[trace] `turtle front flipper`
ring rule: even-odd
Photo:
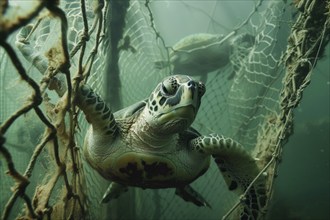
[[[200,207],[201,206],[206,206],[210,208],[211,208],[210,204],[196,191],[189,185],[186,185],[186,186],[178,188],[177,187],[175,193],[184,200],[188,202],[191,202]]]
[[[193,150],[203,154],[208,154],[213,156],[217,165],[223,176],[226,183],[231,191],[237,192],[239,196],[244,193],[255,178],[256,178],[260,171],[254,158],[237,142],[229,138],[214,134],[205,136],[201,136],[190,141],[190,146]],[[265,191],[265,178],[261,175],[254,183],[252,187],[248,190],[246,195],[243,199],[243,205],[244,209],[240,215],[242,219],[249,216],[256,220],[261,214],[261,210],[265,205],[266,200]]]
[[[109,141],[110,141],[112,137],[116,137],[117,129],[118,131],[117,125],[115,119],[111,110],[105,103],[89,86],[85,85],[81,85],[77,91],[77,95],[76,104],[84,113],[88,122],[92,125],[94,131],[96,131],[98,135],[107,136]]]
[[[112,182],[107,189],[101,201],[101,203],[106,203],[114,199],[116,199],[122,194],[128,191],[128,187],[124,185],[114,182]]]

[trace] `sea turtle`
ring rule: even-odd
[[[112,181],[101,202],[106,202],[118,197],[122,193],[126,191],[128,186],[159,189],[164,188],[176,188],[176,194],[185,200],[200,206],[209,206],[205,199],[188,184],[192,182],[204,174],[209,167],[211,157],[213,157],[221,172],[230,190],[240,193],[244,192],[259,172],[256,161],[238,142],[218,134],[202,135],[191,126],[195,118],[201,103],[201,99],[206,90],[204,83],[193,80],[190,76],[182,75],[170,75],[158,84],[148,99],[136,103],[113,114],[110,109],[92,89],[85,85],[79,86],[76,103],[84,113],[87,120],[91,125],[86,135],[83,151],[88,163],[104,178]],[[253,186],[247,195],[246,206],[254,210],[261,206],[260,200],[264,183],[260,181],[256,184],[260,191]]]
[[[158,69],[161,69],[171,65],[173,74],[181,74],[188,73],[193,76],[201,76],[201,79],[205,84],[207,80],[207,73],[217,70],[224,67],[230,63],[230,59],[236,48],[244,48],[246,49],[252,46],[255,38],[249,34],[241,34],[228,37],[225,35],[220,35],[205,33],[199,33],[186,36],[175,44],[169,54],[169,62],[165,61],[156,61],[154,66]]]
[[[199,206],[210,206],[204,198],[189,185],[208,170],[212,156],[230,190],[240,194],[248,189],[243,202],[244,207],[242,217],[248,220],[247,215],[257,217],[261,208],[265,206],[265,183],[263,178],[259,178],[250,188],[249,185],[260,172],[256,160],[237,142],[229,138],[216,134],[202,135],[191,126],[195,118],[201,103],[201,99],[205,92],[205,84],[193,80],[190,76],[180,75],[171,75],[158,84],[147,100],[140,101],[126,108],[114,113],[110,109],[98,95],[87,85],[82,85],[78,88],[75,103],[84,113],[87,120],[91,125],[86,135],[83,151],[88,163],[106,179],[112,181],[102,199],[103,203],[116,198],[122,193],[126,191],[128,186],[147,188],[176,188],[176,194],[185,200]],[[37,59],[40,66],[34,63],[42,73],[47,67],[47,63],[42,55],[38,53],[34,58],[33,49],[28,42],[20,42],[27,33],[22,30],[19,34],[17,43],[22,43],[20,49],[25,57],[31,62]]]

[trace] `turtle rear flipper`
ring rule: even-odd
[[[101,203],[106,203],[114,199],[116,199],[122,194],[128,191],[128,187],[124,185],[114,182],[112,182],[107,189],[102,198]]]
[[[255,159],[237,142],[229,138],[213,134],[205,136],[201,136],[191,140],[190,145],[192,149],[203,154],[208,154],[213,156],[217,165],[223,176],[225,181],[228,186],[229,190],[236,192],[238,195],[242,195],[248,188],[260,172]],[[247,192],[243,201],[244,210],[242,211],[241,216],[253,216],[256,220],[265,204],[266,200],[265,192],[265,179],[262,175],[254,183],[252,187]]]
[[[177,187],[175,192],[176,194],[177,195],[183,199],[188,202],[191,202],[200,207],[201,206],[206,206],[210,208],[211,208],[210,204],[196,191],[189,185],[186,185],[186,186],[178,188]]]

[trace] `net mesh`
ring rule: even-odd
[[[209,1],[205,2],[193,1],[121,1],[83,0],[79,1],[44,2],[32,1],[22,7],[15,1],[3,1],[0,5],[0,60],[1,64],[0,71],[0,150],[2,157],[0,161],[0,207],[2,218],[37,217],[88,219],[203,219],[235,218],[239,213],[244,194],[240,197],[229,191],[214,162],[206,173],[192,184],[214,208],[197,208],[175,196],[173,189],[151,190],[133,189],[115,201],[105,205],[98,204],[109,183],[103,179],[86,164],[81,154],[81,147],[88,124],[74,104],[75,92],[79,83],[85,81],[117,110],[146,98],[156,85],[166,76],[171,74],[171,66],[160,69],[154,64],[161,60],[169,63],[169,53],[184,31],[173,32],[177,27],[164,8],[171,8],[182,17],[182,21],[192,33],[203,32],[224,34],[223,42],[232,37],[247,33],[254,37],[253,45],[237,44],[230,52],[230,62],[224,67],[208,74],[206,85],[207,92],[203,98],[201,107],[193,126],[203,134],[218,133],[231,137],[244,145],[259,161],[261,174],[267,174],[267,202],[271,199],[272,185],[282,147],[292,132],[293,110],[299,102],[304,88],[309,84],[311,73],[329,40],[329,1],[305,0],[289,2],[285,1]],[[233,19],[235,12],[230,13],[227,8],[236,8],[240,4],[246,5],[246,11],[241,13],[237,20]]]

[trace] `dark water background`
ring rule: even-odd
[[[282,162],[279,167],[278,177],[275,181],[274,196],[272,204],[270,219],[301,219],[308,220],[325,219],[330,219],[330,170],[329,166],[330,156],[330,123],[329,125],[330,105],[329,97],[330,91],[330,48],[328,45],[326,55],[318,64],[312,75],[311,84],[305,89],[303,98],[295,113],[295,126],[294,133],[290,138],[288,143],[284,146],[283,153]]]

